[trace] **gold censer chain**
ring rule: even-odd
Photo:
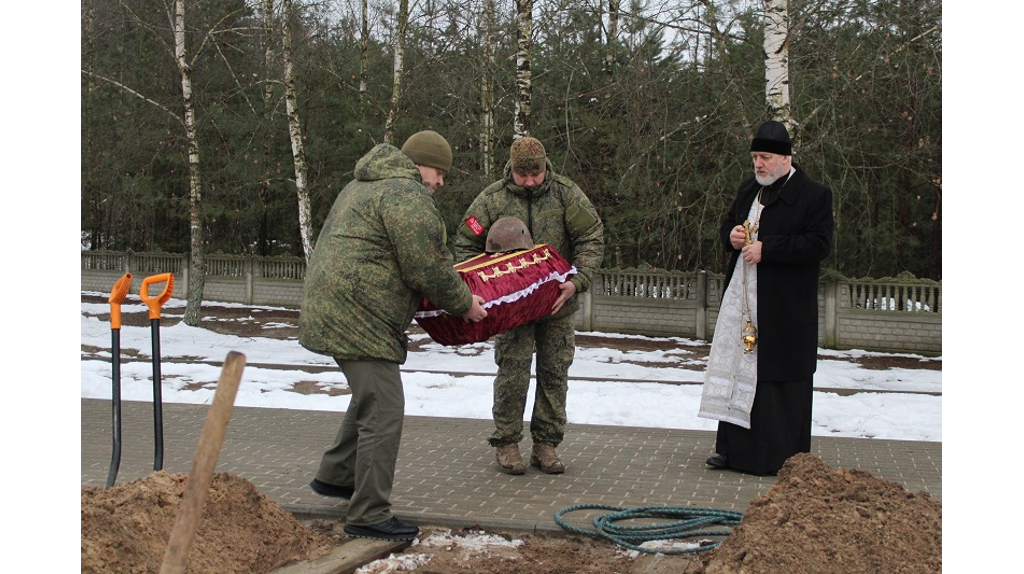
[[[742,331],[741,339],[744,345],[744,354],[752,354],[758,339],[756,327],[753,325],[749,302],[750,294],[747,289],[746,271],[749,264],[743,261],[743,313],[746,319],[745,325]],[[743,226],[745,233],[745,245],[750,245],[754,242],[759,226],[760,213],[762,208],[761,203],[761,197],[762,187],[755,200],[756,210],[755,219],[753,223],[748,220],[743,221]]]

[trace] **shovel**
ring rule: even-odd
[[[159,574],[184,574],[190,548],[203,513],[205,502],[227,428],[245,362],[245,355],[232,350],[227,356],[199,442],[192,469],[181,500],[176,522],[171,532]]]
[[[144,278],[140,292],[140,298],[148,306],[151,323],[153,374],[153,383],[154,399],[153,403],[154,413],[155,444],[154,471],[162,470],[163,462],[163,433],[162,410],[162,394],[160,364],[160,349],[159,324],[161,307],[170,299],[173,293],[174,278],[172,273],[165,273]],[[166,283],[162,292],[156,297],[149,296],[149,285]]]
[[[119,467],[121,455],[121,396],[120,373],[120,347],[121,305],[130,289],[133,277],[131,273],[125,273],[114,285],[108,300],[111,306],[110,316],[112,343],[111,351],[112,357],[112,414],[113,434],[112,457],[106,485],[109,489],[114,484]]]

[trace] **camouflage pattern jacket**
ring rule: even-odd
[[[534,190],[515,185],[512,178],[511,163],[505,165],[503,178],[484,189],[471,204],[464,217],[455,241],[456,260],[462,261],[485,251],[486,232],[494,221],[502,217],[515,217],[526,223],[535,244],[547,244],[553,246],[563,257],[574,265],[578,272],[571,281],[576,285],[577,293],[586,292],[590,287],[594,272],[600,267],[604,254],[603,224],[593,204],[580,188],[568,178],[555,173],[547,161],[545,182]],[[578,307],[577,297],[573,296],[554,317],[559,318],[574,314]],[[477,235],[469,223],[472,217],[482,226],[483,231]]]
[[[453,268],[454,262],[446,244],[446,229],[433,198],[423,184],[419,171],[410,159],[396,147],[380,143],[359,160],[354,171],[355,179],[340,192],[324,224],[307,267],[299,324],[299,343],[308,350],[343,360],[381,360],[402,363],[406,361],[408,341],[405,333],[423,297],[455,316],[463,316],[473,304],[469,289]]]

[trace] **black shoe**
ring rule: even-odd
[[[706,460],[706,464],[714,468],[721,469],[728,469],[729,467],[728,458],[724,455],[716,454]]]
[[[347,535],[355,537],[389,541],[398,541],[413,540],[418,536],[420,532],[417,526],[400,521],[396,516],[392,518],[374,525],[351,525],[346,523],[343,530]]]
[[[324,496],[341,498],[349,501],[354,493],[354,488],[334,485],[320,481],[314,478],[309,485],[313,491]]]

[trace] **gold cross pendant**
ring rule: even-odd
[[[758,225],[756,224],[751,225],[750,220],[745,220],[743,224],[744,229],[746,238],[746,244],[749,245],[753,243],[753,238],[754,234],[758,232]]]

